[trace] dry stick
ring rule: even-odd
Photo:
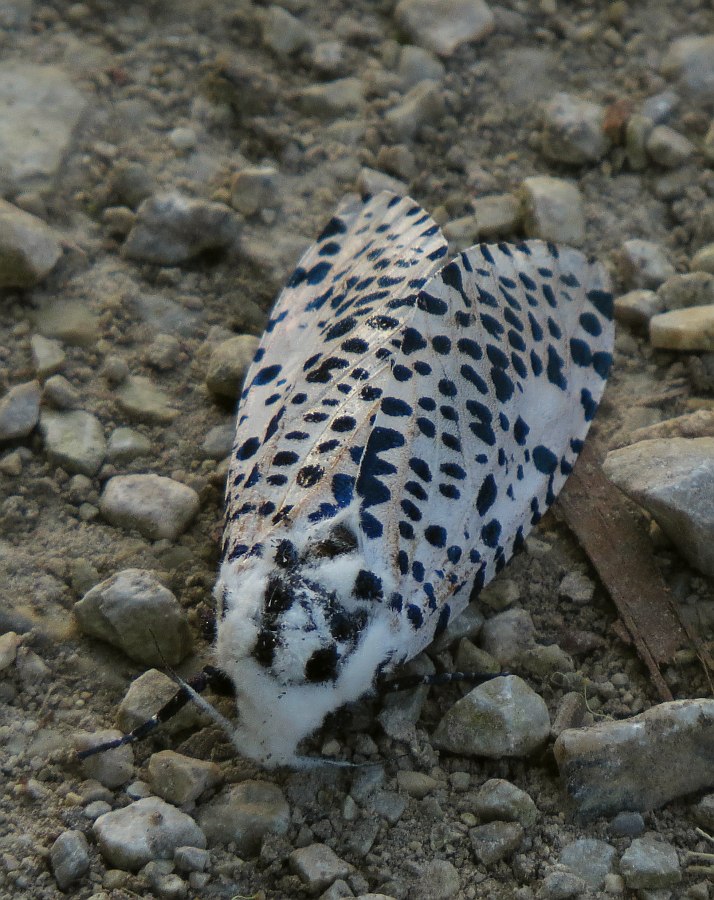
[[[709,679],[709,671],[714,671],[714,662],[700,640],[686,624],[681,622],[670,592],[659,571],[648,540],[629,512],[622,493],[604,476],[591,443],[587,442],[560,497],[559,506],[565,520],[587,554],[615,604],[622,621],[640,656],[647,667],[662,701],[672,700],[673,696],[660,671],[659,665],[671,661],[676,651],[687,644],[693,645]]]

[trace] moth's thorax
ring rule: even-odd
[[[309,577],[315,574],[315,566],[279,566],[264,559],[245,561],[239,569],[229,562],[223,564],[215,591],[223,607],[217,633],[216,662],[235,684],[239,720],[233,740],[240,752],[266,765],[299,764],[296,745],[322,723],[326,715],[369,691],[379,670],[387,664],[392,656],[389,621],[369,616],[363,606],[350,605],[334,590],[329,590]]]

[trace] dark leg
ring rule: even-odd
[[[176,715],[191,699],[191,693],[182,686],[177,691],[171,699],[152,717],[138,726],[131,732],[121,738],[103,743],[91,748],[77,752],[78,758],[83,760],[96,754],[121,746],[138,741],[142,739],[161,724]],[[208,665],[203,670],[193,677],[186,683],[195,691],[200,693],[209,687],[221,695],[230,695],[234,693],[232,684],[226,675],[214,666]]]

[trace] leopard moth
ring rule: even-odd
[[[383,678],[428,646],[469,602],[472,584],[479,590],[499,572],[555,498],[577,458],[602,393],[613,356],[612,301],[604,268],[574,250],[539,241],[473,246],[446,262],[447,244],[438,226],[414,200],[384,191],[365,201],[346,199],[302,258],[276,303],[242,390],[226,490],[222,560],[215,590],[217,614],[216,664],[234,683],[239,717],[233,738],[237,751],[267,766],[309,764],[296,748],[331,712],[369,692]]]

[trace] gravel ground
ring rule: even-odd
[[[470,693],[468,703],[494,703],[504,714],[485,733],[486,756],[463,754],[447,731],[469,689],[456,686],[365,703],[328,723],[311,751],[365,765],[269,774],[235,756],[221,732],[193,709],[151,740],[78,764],[72,749],[134,726],[173,688],[158,669],[166,662],[187,676],[210,659],[210,615],[235,395],[277,290],[343,194],[390,188],[410,194],[435,216],[454,247],[526,234],[576,244],[608,265],[616,286],[618,329],[614,370],[593,431],[610,450],[651,436],[668,467],[665,485],[699,471],[703,480],[661,499],[641,454],[632,475],[613,453],[607,473],[649,510],[636,514],[655,542],[657,560],[687,619],[706,642],[712,639],[714,436],[714,14],[705,2],[484,3],[477,0],[283,1],[280,7],[243,0],[55,3],[7,0],[0,11],[0,322],[0,895],[11,897],[235,897],[550,898],[616,896],[708,898],[712,876],[692,866],[686,852],[712,849],[699,827],[714,833],[709,707],[691,728],[665,710],[635,754],[634,775],[644,787],[594,806],[599,817],[579,815],[556,768],[552,741],[568,726],[608,725],[650,709],[658,700],[637,657],[611,630],[617,615],[569,532],[549,515],[457,630],[417,662],[420,671],[503,666],[517,674],[497,681],[496,698]],[[688,652],[664,671],[675,698],[707,697],[707,683]],[[656,789],[657,778],[680,768],[697,774],[686,795]],[[659,739],[671,727],[691,730],[670,748]]]

